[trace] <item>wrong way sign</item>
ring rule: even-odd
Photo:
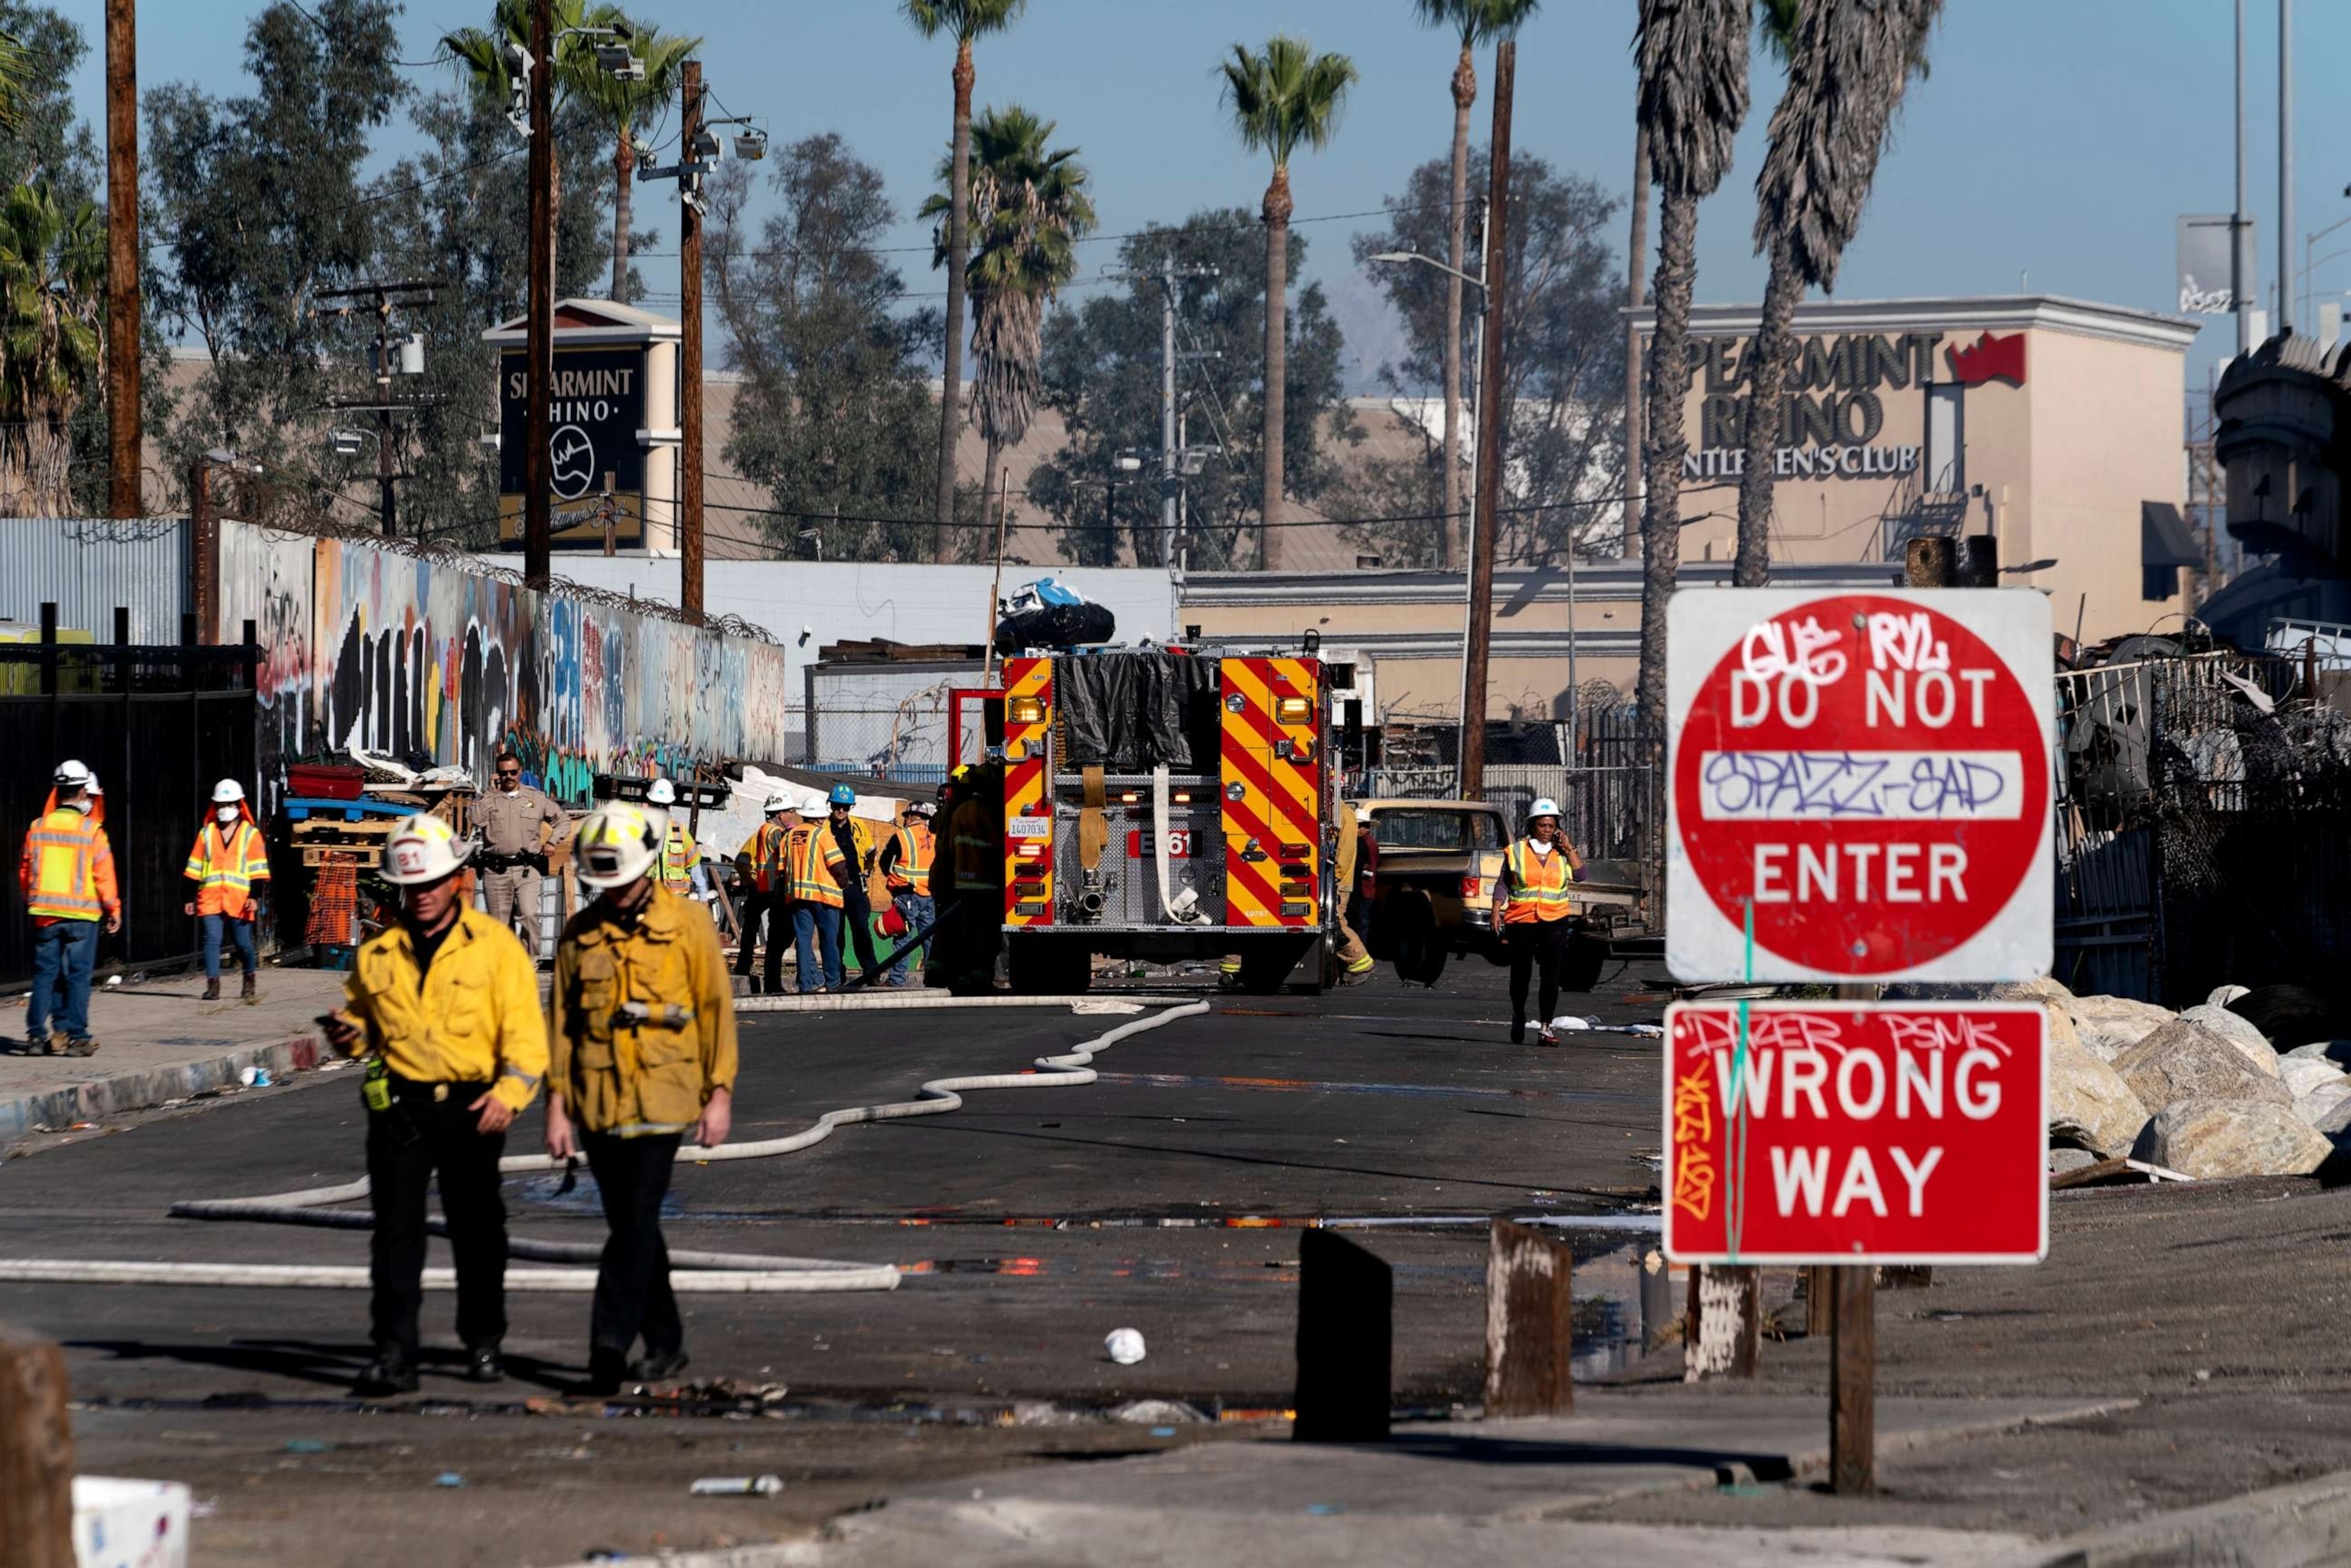
[[[2035,1004],[1757,1003],[1677,1004],[1666,1016],[1664,1251],[1675,1262],[1761,1264],[1852,1263],[2023,1263],[2038,1261],[2047,1251],[2046,1014]]]
[[[1667,965],[1690,980],[2009,980],[2046,974],[2052,958],[2053,691],[2049,601],[2031,590],[1835,591],[1738,589],[1678,591],[1669,604]]]

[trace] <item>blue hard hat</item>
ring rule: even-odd
[[[854,806],[857,798],[854,790],[849,784],[835,784],[830,790],[829,802],[833,805]]]

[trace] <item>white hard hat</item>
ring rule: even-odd
[[[914,803],[911,810],[925,819],[935,819],[937,808],[935,802],[923,801]]]
[[[93,774],[88,767],[78,760],[68,759],[58,764],[53,774],[53,784],[61,788],[89,788],[93,781]]]
[[[240,802],[246,800],[246,794],[240,783],[235,779],[224,779],[214,787],[211,797],[212,802],[215,804],[225,804]]]
[[[656,777],[652,780],[647,789],[644,799],[646,804],[665,808],[674,803],[676,799],[675,788],[670,779],[665,777]]]
[[[386,841],[382,859],[382,874],[387,881],[401,886],[432,883],[444,879],[463,867],[470,852],[470,845],[459,841],[448,822],[442,818],[420,813],[408,818]]]
[[[1536,799],[1527,812],[1529,821],[1546,816],[1556,819],[1563,815],[1557,802],[1547,797]]]
[[[825,796],[812,792],[803,798],[800,811],[802,815],[820,818],[829,814],[829,805]]]
[[[582,824],[574,845],[576,875],[581,884],[599,889],[623,887],[646,875],[656,862],[662,850],[662,835],[652,814],[633,803],[611,800],[592,812]]]
[[[790,798],[781,793],[772,793],[766,798],[763,810],[767,815],[773,815],[794,810],[794,803]]]

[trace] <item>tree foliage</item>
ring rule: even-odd
[[[1592,179],[1558,172],[1541,157],[1512,157],[1502,346],[1503,503],[1505,510],[1495,536],[1498,562],[1531,562],[1556,559],[1572,537],[1587,554],[1614,553],[1622,528],[1625,340],[1617,311],[1625,287],[1605,233],[1622,204]],[[1343,515],[1405,517],[1412,522],[1364,525],[1349,530],[1395,564],[1426,565],[1437,559],[1443,453],[1436,431],[1418,419],[1426,452],[1418,457],[1372,464],[1335,506]],[[1388,391],[1417,407],[1443,388],[1447,277],[1430,267],[1377,266],[1371,274],[1405,326],[1406,352],[1379,372]],[[1450,161],[1436,158],[1415,168],[1399,195],[1388,199],[1389,225],[1353,241],[1357,262],[1392,250],[1441,255],[1449,225]],[[1481,189],[1488,178],[1487,152],[1479,148],[1471,154],[1471,183]]]
[[[742,375],[726,456],[740,473],[772,491],[777,507],[756,521],[769,538],[798,554],[831,559],[931,559],[935,539],[928,524],[866,519],[919,517],[929,512],[938,427],[927,357],[941,329],[935,310],[896,310],[904,280],[882,250],[897,218],[878,170],[858,159],[837,133],[805,138],[770,155],[768,179],[779,209],[751,231],[749,169],[731,162],[710,182],[705,260],[726,338],[725,362]]]
[[[1265,256],[1257,224],[1243,208],[1203,210],[1177,227],[1155,226],[1121,243],[1121,270],[1133,279],[1121,290],[1092,295],[1081,308],[1058,310],[1044,323],[1041,370],[1045,403],[1065,418],[1069,440],[1030,479],[1027,498],[1055,519],[1061,556],[1080,564],[1163,563],[1156,464],[1139,475],[1121,474],[1113,461],[1121,452],[1156,452],[1160,444],[1161,261],[1171,256],[1178,268],[1214,268],[1214,276],[1178,277],[1179,351],[1192,355],[1178,366],[1178,391],[1193,446],[1222,445],[1188,482],[1191,566],[1222,570],[1241,561],[1240,541],[1259,519],[1264,349]],[[1361,439],[1343,396],[1343,340],[1319,284],[1297,292],[1286,359],[1288,490],[1310,502],[1329,491],[1339,471],[1332,443]],[[1293,235],[1290,254],[1302,258],[1308,242]]]
[[[59,197],[46,181],[15,186],[0,201],[0,507],[14,516],[66,516],[74,510],[70,475],[73,443],[71,422],[80,403],[96,387],[102,349],[100,309],[106,267],[104,231],[93,204],[86,199]]]

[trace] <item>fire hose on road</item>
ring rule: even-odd
[[[1096,1082],[1092,1058],[1123,1040],[1211,1010],[1203,1001],[1176,1006],[1119,1026],[1061,1053],[1037,1058],[1030,1071],[942,1078],[922,1083],[914,1099],[843,1108],[826,1113],[804,1129],[786,1136],[708,1148],[687,1145],[678,1157],[699,1164],[773,1157],[812,1147],[843,1126],[947,1113],[961,1107],[965,1092],[1082,1086]],[[368,1289],[371,1281],[367,1267],[68,1260],[0,1260],[0,1281],[327,1289]],[[776,1256],[680,1250],[672,1252],[674,1291],[702,1293],[792,1293],[895,1289],[901,1276],[895,1265]],[[331,1207],[365,1199],[370,1186],[365,1177],[350,1183],[250,1198],[187,1201],[172,1206],[172,1217],[367,1229],[373,1222],[368,1210]],[[509,1269],[506,1288],[519,1292],[584,1292],[593,1290],[596,1270],[590,1268]],[[556,1262],[594,1262],[601,1246],[513,1238],[507,1249],[513,1258]],[[553,1171],[569,1167],[543,1154],[503,1158],[501,1175]],[[437,1266],[424,1270],[426,1289],[454,1289],[454,1270]]]

